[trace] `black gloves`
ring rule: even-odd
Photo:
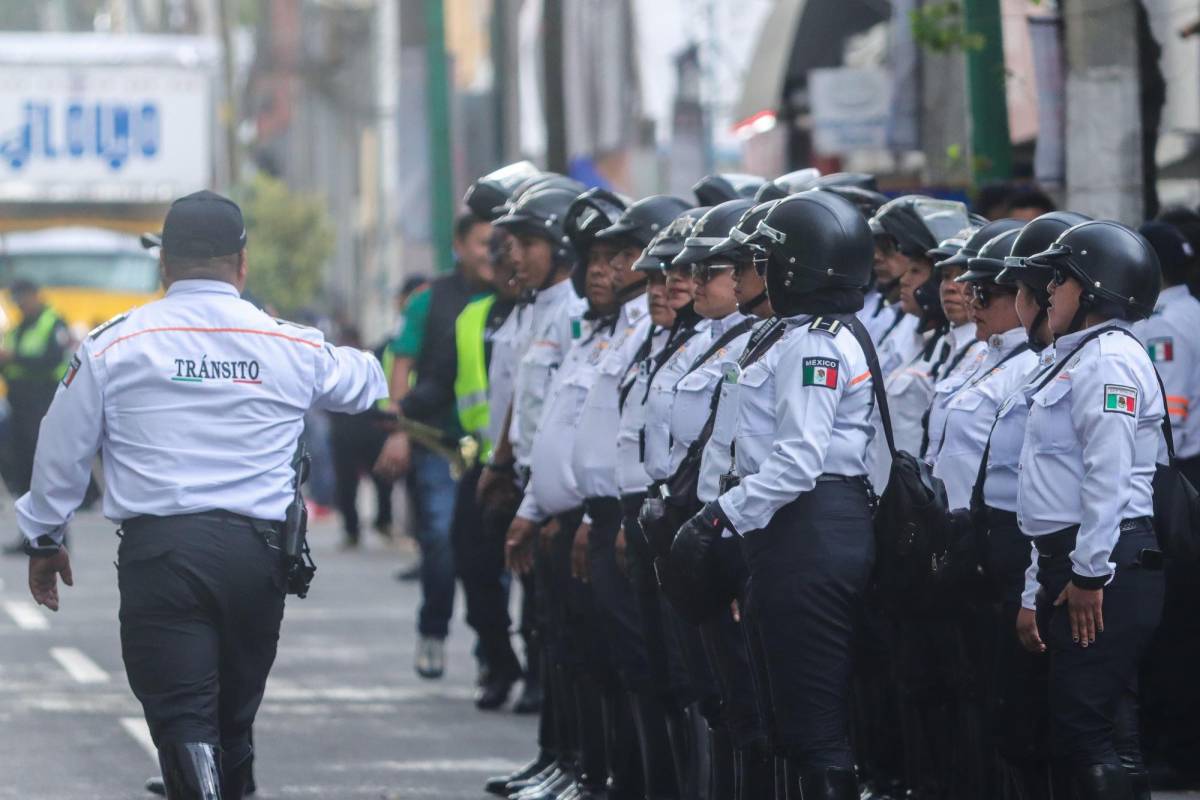
[[[705,563],[712,546],[720,536],[723,529],[733,530],[719,504],[715,501],[710,503],[681,527],[675,536],[671,548],[671,561],[673,567],[694,580],[702,579],[705,574]]]

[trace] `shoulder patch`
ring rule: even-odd
[[[818,331],[834,337],[844,326],[842,322],[836,319],[818,316],[812,322],[809,327],[809,331]]]
[[[1159,363],[1173,361],[1174,354],[1173,337],[1172,336],[1154,338],[1147,341],[1146,346],[1147,350],[1152,362]]]
[[[1103,411],[1109,413],[1119,413],[1131,416],[1136,416],[1138,389],[1120,385],[1106,384],[1104,388],[1104,402]]]
[[[836,388],[838,379],[839,360],[825,357],[807,357],[802,360],[802,386],[815,386],[832,389]]]
[[[75,378],[81,366],[81,360],[79,354],[73,354],[68,367],[61,381],[63,387],[69,387]]]
[[[101,324],[88,333],[87,339],[92,341],[108,330],[123,322],[128,317],[128,313],[122,313]]]

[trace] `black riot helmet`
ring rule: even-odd
[[[799,193],[778,201],[758,225],[755,241],[761,241],[767,252],[766,280],[771,301],[776,313],[786,316],[802,313],[845,313],[862,308],[863,290],[868,284],[872,270],[874,251],[870,230],[862,215],[851,203],[834,194],[820,190]]]
[[[502,214],[501,208],[515,197],[516,190],[530,179],[543,174],[530,161],[519,161],[498,169],[479,178],[469,187],[464,197],[464,203],[473,214],[481,219],[493,221]]]
[[[530,176],[513,190],[509,200],[502,206],[496,209],[495,213],[501,215],[506,214],[513,204],[523,195],[536,189],[562,188],[571,191],[577,196],[588,188],[575,179],[553,172],[546,172]]]
[[[572,272],[571,279],[577,294],[582,297],[586,296],[585,288],[590,250],[596,235],[616,222],[627,207],[627,201],[615,194],[602,188],[593,188],[578,196],[569,207],[564,222],[564,229],[578,256],[578,260]]]
[[[531,235],[543,238],[550,242],[556,267],[573,265],[578,256],[565,229],[565,222],[568,211],[579,193],[567,188],[552,186],[548,188],[535,188],[522,194],[510,206],[505,214],[494,221],[495,226],[505,228],[514,235]]]
[[[909,258],[926,258],[925,253],[972,224],[965,204],[956,201],[936,199],[919,195],[906,195],[884,204],[870,221],[870,227],[873,234],[885,244],[894,247]]]
[[[1008,229],[995,236],[983,244],[976,255],[969,258],[967,264],[967,271],[955,279],[958,282],[969,283],[994,284],[997,276],[1005,269],[1006,258],[1011,254],[1013,246],[1020,234],[1022,225]]]
[[[739,199],[721,203],[711,209],[695,222],[685,241],[683,250],[671,261],[674,267],[688,266],[701,262],[714,255],[713,248],[727,240],[731,231],[746,212],[750,211],[754,206],[753,200]]]
[[[1134,321],[1148,318],[1153,312],[1161,286],[1161,268],[1156,253],[1144,237],[1128,227],[1112,220],[1094,220],[1079,224],[1067,230],[1045,251],[1027,257],[1026,262],[1053,271],[1053,282],[1062,283],[1069,277],[1075,278],[1083,287],[1079,311],[1071,325],[1072,331],[1080,329],[1088,312],[1094,312],[1112,318]]]
[[[878,187],[876,177],[869,173],[840,172],[822,176],[817,183],[817,187],[824,189],[847,187],[868,191],[878,194]]]
[[[692,208],[690,204],[680,198],[664,195],[654,195],[637,201],[628,206],[619,219],[611,226],[597,234],[596,238],[614,241],[620,244],[630,244],[644,249],[657,234],[666,227],[682,213]]]
[[[796,193],[809,190],[816,187],[821,176],[820,170],[814,168],[806,168],[784,174],[763,185],[754,196],[755,202],[760,203],[780,199]]]
[[[767,253],[762,241],[758,240],[757,226],[780,201],[772,200],[767,202],[758,204],[745,211],[724,241],[712,247],[710,251],[710,257],[725,256],[737,263],[751,262],[759,276],[766,276]],[[749,315],[769,297],[765,288],[761,293],[750,298],[739,305],[739,310],[743,313]]]
[[[673,260],[684,248],[687,239],[690,235],[696,222],[711,210],[709,206],[687,209],[661,229],[644,249],[642,256],[634,263],[633,269],[639,271],[666,271],[671,268]]]
[[[879,208],[888,202],[888,197],[876,191],[852,185],[835,185],[827,187],[822,185],[821,189],[838,195],[850,201],[857,207],[868,221],[878,212]]]
[[[1043,309],[1048,307],[1048,292],[1046,288],[1053,276],[1053,271],[1027,262],[1028,257],[1043,252],[1067,230],[1074,226],[1091,220],[1088,216],[1068,211],[1054,211],[1042,215],[1029,222],[1021,229],[1005,262],[1005,268],[996,278],[997,284],[1008,285],[1024,284],[1029,288]]]
[[[692,190],[700,206],[715,206],[728,201],[738,199],[751,199],[767,181],[761,176],[737,173],[719,173],[705,176],[693,186]]]
[[[995,237],[1005,232],[1019,229],[1026,223],[1013,219],[999,219],[971,229],[972,233],[954,255],[940,259],[934,258],[935,266],[939,268],[952,267],[968,268],[968,262],[980,253],[981,248]]]
[[[926,256],[933,264],[936,272],[949,261],[959,255],[977,229],[972,227],[959,232],[953,236],[940,242],[938,246],[926,252]]]

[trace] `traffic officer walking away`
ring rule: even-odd
[[[141,702],[159,757],[168,797],[178,800],[241,799],[252,753],[248,737],[275,654],[286,590],[279,529],[294,495],[293,459],[306,411],[313,408],[360,414],[388,392],[381,367],[372,354],[328,345],[319,331],[276,321],[239,297],[247,276],[246,236],[241,211],[234,202],[205,190],[177,200],[166,215],[160,260],[167,296],[106,323],[91,334],[74,357],[43,424],[31,490],[17,502],[18,525],[28,541],[30,589],[37,603],[59,610],[58,576],[72,585],[71,564],[60,537],[86,491],[93,457],[102,451],[106,481],[104,515],[120,522],[123,535],[118,558],[122,652],[131,688]]]
[[[739,375],[737,472],[746,477],[682,526],[672,547],[672,560],[699,576],[714,543],[726,528],[742,537],[751,579],[745,606],[761,709],[773,711],[775,744],[787,759],[788,795],[813,800],[849,800],[859,795],[849,738],[849,691],[853,638],[874,555],[869,488],[866,481],[865,453],[871,436],[872,385],[866,355],[847,324],[861,307],[872,264],[872,235],[858,209],[838,196],[816,190],[781,200],[758,227],[770,254],[766,274],[773,307],[789,323],[778,342]]]
[[[1018,473],[1018,523],[1037,548],[1038,622],[1031,626],[1024,616],[1017,627],[1027,649],[1048,649],[1052,753],[1070,766],[1079,799],[1114,800],[1150,796],[1136,730],[1136,669],[1162,613],[1164,583],[1153,523],[1152,485],[1165,405],[1151,360],[1131,331],[1131,323],[1152,314],[1160,284],[1158,258],[1142,236],[1112,221],[1091,221],[1069,228],[1049,249],[1027,260],[1055,272],[1050,284],[1049,323],[1056,337],[1056,365],[1034,386]]]

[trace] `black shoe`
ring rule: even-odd
[[[410,582],[419,580],[421,575],[421,562],[419,559],[408,567],[400,570],[395,575],[395,580],[402,582]]]
[[[497,676],[489,676],[486,683],[482,686],[476,698],[475,704],[477,709],[487,711],[498,709],[507,702],[512,688],[516,681],[515,677]]]
[[[392,523],[390,520],[376,520],[373,524],[373,529],[382,537],[388,540],[393,540]]]
[[[543,751],[535,758],[509,775],[490,778],[485,784],[485,791],[491,794],[502,796],[507,794],[506,787],[512,782],[525,780],[542,771],[553,762],[552,757]]]
[[[1075,769],[1073,775],[1078,800],[1128,800],[1134,796],[1132,783],[1126,769],[1120,765],[1099,764]]]
[[[222,780],[217,748],[207,743],[177,743],[165,744],[159,748],[159,759],[167,795],[172,800],[222,800],[221,788]]]
[[[513,713],[523,715],[536,714],[541,711],[543,702],[543,688],[540,681],[526,676],[520,693],[512,708]]]
[[[154,777],[146,780],[144,787],[146,792],[160,796],[166,796],[166,791],[164,782],[161,777]]]
[[[789,760],[787,764],[788,781],[786,797],[790,800],[857,800],[860,796],[858,783],[854,771],[840,768],[830,768],[811,770],[803,770]]]

